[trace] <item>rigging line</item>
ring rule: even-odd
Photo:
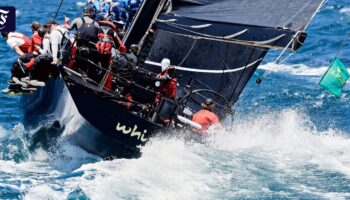
[[[229,48],[229,44],[227,42],[226,45],[226,51],[224,59],[222,65],[223,63],[223,69],[222,67],[223,72],[224,72],[227,66],[226,64],[228,55]],[[221,74],[220,85],[219,90],[220,92],[223,88],[225,83],[224,82],[224,75],[225,77],[224,73]],[[217,60],[219,60],[218,58]],[[237,57],[236,58],[237,60]]]
[[[62,6],[64,0],[61,0],[61,1],[57,10],[53,19],[53,21],[55,21]]]
[[[200,36],[196,36],[185,33],[181,33],[171,32],[174,34],[186,37],[194,38],[195,37],[199,39],[209,40],[214,41],[224,42],[234,44],[238,44],[248,46],[263,48],[267,48],[282,49],[280,46],[274,46],[266,44],[263,44],[264,41],[260,41],[263,43],[259,44],[255,43],[257,42],[251,41],[237,40],[233,39],[221,38],[212,37]],[[279,37],[278,35],[276,38]],[[164,30],[162,31],[167,31],[165,30]],[[168,30],[167,32],[169,32]],[[241,32],[243,32],[242,30]]]
[[[83,56],[76,55],[77,58],[81,59],[90,63],[91,65],[92,66],[99,69],[100,70],[105,71],[105,73],[110,73],[110,74],[115,76],[125,81],[129,81],[129,80],[114,72],[108,69],[106,69],[99,65],[88,59],[83,57]],[[156,76],[157,74],[147,70],[139,67],[127,61],[125,62],[129,63],[134,68],[130,69],[133,71],[137,71],[144,74],[145,75],[152,76],[150,75]],[[135,85],[139,87],[143,87],[144,88],[143,86],[136,84]],[[96,84],[99,86],[100,86],[101,82],[100,84]],[[169,80],[172,81],[174,80]],[[112,66],[112,63],[111,64]]]
[[[192,51],[194,47],[197,42],[197,39],[195,39],[190,49],[184,58],[178,65],[179,66],[181,66],[190,54]]]
[[[248,63],[249,63],[255,52],[255,48],[256,50],[255,46],[252,51],[253,52],[251,52],[245,67],[241,73],[240,78],[239,78],[235,87],[233,91],[232,92],[230,99],[231,103],[235,102],[237,99],[237,97],[235,97],[235,99],[234,96],[234,95],[243,76],[245,71],[246,71]],[[241,89],[241,91],[240,94],[242,91]],[[238,96],[239,98],[239,95]],[[233,99],[234,98],[234,101]]]
[[[24,64],[20,59],[19,57],[18,60],[17,60],[21,70],[25,75],[26,72],[25,71],[26,67],[23,67],[22,63],[23,64]]]
[[[65,70],[69,72],[66,72],[71,75],[72,74],[81,78],[84,83],[89,83],[87,84],[93,85],[98,88],[101,89],[99,83],[98,83],[92,79],[88,77],[85,77],[81,74],[67,67],[64,67]],[[138,105],[145,105],[145,104],[138,102],[134,100],[130,100],[126,99],[125,98],[124,96],[117,92],[112,90],[108,91],[104,91],[106,90],[109,89],[104,86],[103,88],[104,92],[108,92],[109,93],[115,97],[121,97],[121,99],[129,101]],[[140,87],[145,88],[135,83],[134,85],[138,87]],[[126,80],[126,79],[122,78],[124,77],[119,76],[119,78]],[[147,90],[152,91],[154,90],[149,90],[149,89]]]
[[[305,27],[303,28],[306,29],[308,27],[312,20],[320,9],[324,6],[325,6],[325,4],[329,1],[327,0],[323,0],[323,3],[321,4],[320,5],[316,11],[314,13],[308,20],[309,21],[306,21],[304,25],[301,27]]]
[[[343,40],[343,41],[337,50],[335,57],[339,57],[338,56],[343,48],[345,47],[348,40],[350,36],[350,32],[348,32],[346,36]]]
[[[306,7],[307,9],[308,7],[314,0],[309,0],[309,2],[302,7],[298,12],[293,15],[295,16],[292,16],[289,20],[284,23],[284,27],[287,23],[287,26],[292,20],[298,16],[300,16],[300,13],[304,11],[305,11]],[[312,18],[311,16],[310,21]],[[316,9],[316,11],[315,14],[317,11]],[[304,24],[305,25],[308,23]]]
[[[297,36],[300,32],[299,30],[293,37],[283,50],[276,59],[273,63],[274,64],[282,64],[282,62],[286,61],[288,57],[289,58],[292,55],[294,54],[291,54],[286,58],[280,62],[278,62],[280,59],[284,54],[288,48],[293,42]],[[275,66],[271,65],[270,69],[266,70],[262,77],[260,78],[259,79],[260,82],[265,78],[271,73],[272,69]]]

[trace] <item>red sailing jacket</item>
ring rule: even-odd
[[[163,82],[159,89],[159,91],[162,97],[163,97],[175,100],[176,96],[177,84],[177,79],[175,78],[170,79],[172,80],[168,80],[164,82]],[[168,68],[160,73],[161,76],[167,76],[169,74],[169,70],[174,70],[174,67],[168,67]]]
[[[35,32],[32,36],[32,50],[33,52],[36,51],[38,52],[40,50],[36,48],[35,45],[40,46],[42,46],[43,38],[44,37],[39,36],[37,32]]]

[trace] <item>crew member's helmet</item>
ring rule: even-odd
[[[214,101],[212,99],[208,98],[201,104],[201,107],[205,109],[212,110],[214,106]]]
[[[83,14],[86,15],[92,15],[94,12],[94,7],[90,5],[86,6],[85,6],[83,10]]]
[[[165,58],[161,61],[161,65],[162,71],[166,70],[170,65],[170,59],[166,58]]]
[[[131,44],[130,47],[130,51],[133,52],[137,52],[138,50],[138,45],[136,44]]]
[[[37,29],[42,25],[37,21],[33,21],[31,25],[31,29],[35,31],[39,30]]]
[[[41,37],[45,37],[44,36],[46,32],[46,29],[42,26],[40,27],[39,27],[37,31],[38,31],[38,35]]]

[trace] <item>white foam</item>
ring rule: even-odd
[[[82,164],[87,163],[96,162],[102,159],[99,157],[88,153],[84,150],[79,147],[76,146],[71,144],[67,141],[62,140],[58,146],[52,149],[51,150],[49,154],[50,155],[49,159],[50,165],[61,171],[69,172],[80,167]]]
[[[324,74],[328,68],[327,66],[315,67],[310,67],[306,65],[302,64],[297,64],[291,65],[281,64],[270,63],[263,65],[259,66],[259,69],[267,70],[271,70],[273,72],[279,72],[286,73],[294,75],[303,76],[320,76]]]
[[[204,193],[210,196],[210,188],[207,184],[211,177],[206,175],[206,171],[210,169],[209,163],[195,153],[190,151],[183,140],[154,140],[152,144],[144,148],[144,155],[139,159],[106,161],[93,164],[87,164],[76,171],[84,170],[84,177],[78,186],[92,199],[128,199],[132,198],[141,199],[200,199]],[[76,183],[71,183],[70,188],[76,187]]]
[[[350,177],[350,138],[338,133],[336,130],[330,129],[324,132],[318,132],[311,123],[295,110],[286,110],[281,113],[277,113],[272,115],[268,115],[242,122],[237,122],[232,131],[217,135],[217,137],[211,145],[216,148],[227,151],[240,151],[250,149],[259,149],[264,151],[273,159],[284,167],[288,164],[303,165],[306,163],[313,163],[325,169],[340,172]]]
[[[83,7],[87,4],[84,2],[80,2],[80,1],[76,3],[76,6],[79,7]]]
[[[27,193],[24,198],[24,200],[35,200],[42,199],[59,200],[64,199],[63,196],[65,196],[64,192],[56,191],[46,185],[39,185],[41,186],[34,187],[30,189]]]
[[[16,11],[16,17],[18,17],[22,15],[21,11],[17,10]]]
[[[343,198],[348,194],[328,192],[318,188],[306,187],[298,180],[304,179],[303,174],[313,173],[306,166],[311,166],[329,173],[337,172],[350,177],[350,139],[337,131],[332,129],[321,132],[316,130],[311,122],[304,116],[296,110],[285,110],[278,113],[270,113],[250,118],[238,119],[232,127],[232,130],[217,134],[211,138],[207,144],[193,143],[187,143],[183,138],[153,138],[143,149],[143,156],[138,159],[122,159],[85,164],[73,171],[68,170],[75,167],[76,163],[81,164],[93,157],[74,146],[62,145],[57,157],[50,161],[53,167],[60,168],[58,172],[45,162],[28,162],[17,164],[11,161],[0,161],[0,172],[10,174],[16,180],[30,180],[30,182],[22,185],[19,190],[26,194],[24,199],[65,199],[72,191],[81,190],[91,199],[215,199],[220,192],[226,199],[257,195],[260,192],[266,194],[277,194],[267,187],[264,178],[279,179],[283,180],[291,178],[292,182],[287,186],[294,191],[298,191],[323,198]],[[281,192],[277,195],[289,195]],[[270,168],[265,169],[264,164]],[[271,167],[273,171],[269,173]],[[316,174],[314,178],[319,178]],[[320,182],[324,181],[321,177]]]
[[[340,9],[340,11],[338,12],[348,14],[350,13],[350,8],[348,7],[347,7]]]
[[[40,149],[36,149],[31,155],[31,159],[34,161],[37,161],[42,162],[47,161],[49,158],[48,152],[41,148],[38,148]]]

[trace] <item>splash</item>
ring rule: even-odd
[[[296,193],[306,198],[314,197],[325,198],[345,198],[349,193],[338,193],[327,190],[328,184],[340,188],[341,184],[335,182],[342,179],[349,181],[350,173],[350,139],[333,129],[321,132],[302,114],[294,110],[285,110],[280,113],[270,113],[254,118],[238,119],[230,131],[215,134],[206,144],[196,143],[188,143],[184,138],[155,138],[143,148],[143,155],[140,159],[132,160],[124,160],[104,161],[93,164],[87,164],[76,170],[75,173],[84,172],[78,180],[67,183],[73,191],[79,183],[79,188],[89,197],[93,199],[103,199],[107,198],[124,199],[134,198],[139,199],[214,199],[220,197],[225,199],[250,197],[257,198],[276,194],[276,198],[288,197]],[[331,178],[336,175],[324,187],[319,185],[320,181]],[[272,185],[281,185],[281,193],[276,192]]]
[[[18,162],[25,160],[30,156],[26,141],[25,142],[24,131],[25,133],[24,128],[22,124],[15,125],[11,130],[7,130],[0,126],[0,159],[3,160],[12,160]]]
[[[232,127],[232,131],[223,133],[217,135],[210,145],[212,147],[220,150],[233,152],[242,151],[258,150],[257,154],[262,151],[278,164],[286,168],[291,163],[304,165],[308,163],[316,165],[324,169],[339,172],[350,177],[350,138],[345,134],[333,129],[321,132],[316,129],[317,125],[312,124],[305,116],[294,110],[285,110],[280,113],[267,114],[256,119],[251,118],[237,121],[235,126]]]
[[[306,199],[311,197],[344,199],[350,194],[342,191],[343,184],[350,183],[350,139],[345,134],[331,128],[325,131],[317,131],[317,125],[311,123],[301,111],[287,109],[277,113],[267,113],[259,116],[236,119],[235,123],[228,131],[215,133],[210,137],[206,143],[194,143],[186,141],[185,137],[161,137],[153,138],[143,149],[143,156],[138,159],[122,159],[110,161],[103,161],[68,143],[64,143],[49,156],[49,162],[28,161],[17,164],[12,161],[1,161],[0,174],[6,174],[6,183],[3,188],[23,194],[24,199],[40,199],[44,198],[57,199],[74,196],[84,199],[219,199],[238,199],[246,197],[257,199],[273,195],[277,198],[291,198],[295,194]],[[16,180],[31,180],[30,183],[23,182],[20,186],[9,177],[16,177]]]

